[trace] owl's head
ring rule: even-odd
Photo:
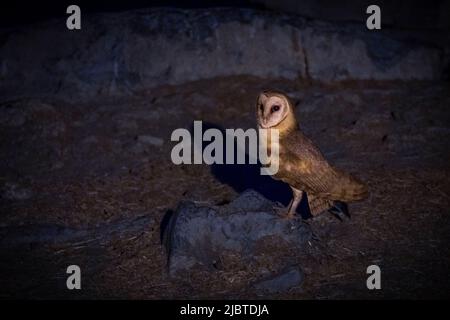
[[[284,94],[280,92],[274,91],[264,91],[259,94],[257,101],[256,108],[258,125],[262,128],[267,129],[269,128],[280,127],[279,125],[285,122],[289,122],[289,126],[296,123],[295,122],[294,114],[293,110],[293,106],[289,98]]]

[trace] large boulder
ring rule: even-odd
[[[369,31],[362,25],[339,24],[311,21],[295,15],[283,15],[248,9],[221,8],[188,10],[163,8],[156,8],[117,13],[82,15],[81,30],[69,31],[65,25],[65,15],[58,19],[28,27],[0,30],[0,95],[1,99],[34,96],[62,95],[69,98],[86,99],[100,94],[111,95],[129,94],[150,87],[166,84],[178,84],[195,80],[243,74],[264,77],[300,78],[327,82],[352,79],[374,80],[435,80],[442,77],[445,62],[441,50],[437,48],[395,40],[384,31]]]
[[[307,241],[311,240],[312,234],[310,227],[299,218],[291,220],[282,219],[275,212],[274,208],[275,204],[253,190],[247,190],[232,202],[226,205],[220,206],[203,205],[188,201],[182,202],[169,221],[165,233],[165,242],[168,253],[169,274],[176,276],[180,272],[187,271],[200,264],[212,270],[219,269],[221,261],[228,255],[236,257],[245,262],[249,262],[258,255],[256,248],[264,241],[269,241],[272,248],[276,249],[285,245],[301,250]],[[281,262],[275,258],[275,251],[268,254],[266,250],[264,259],[268,259],[273,255],[273,266]],[[282,269],[287,266],[280,265],[277,269]]]

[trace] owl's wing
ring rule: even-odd
[[[287,164],[286,169],[287,182],[293,185],[304,186],[306,190],[318,197],[332,200],[351,201],[364,198],[367,194],[367,190],[364,184],[347,174],[331,166],[316,146],[306,137],[302,133],[297,133],[285,146],[287,154],[286,160]]]

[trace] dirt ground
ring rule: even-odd
[[[165,86],[119,98],[104,97],[81,103],[52,98],[33,98],[2,102],[0,106],[0,298],[108,298],[131,299],[230,298],[318,299],[450,298],[450,220],[449,216],[450,194],[450,92],[448,83],[384,82],[345,83],[331,86],[283,80],[239,76],[200,81],[177,86]],[[245,183],[245,171],[227,172],[231,178],[225,180],[207,165],[174,165],[169,157],[174,143],[169,140],[175,128],[191,128],[194,120],[201,120],[211,128],[255,128],[254,105],[258,91],[268,88],[284,90],[297,102],[296,113],[301,126],[334,165],[347,170],[367,182],[371,196],[365,201],[350,205],[351,218],[341,222],[328,213],[307,221],[319,238],[305,254],[286,248],[290,263],[299,264],[306,274],[305,283],[284,293],[262,294],[249,285],[258,278],[251,270],[230,265],[216,272],[200,269],[182,279],[171,279],[167,274],[165,249],[161,243],[160,225],[165,215],[183,199],[219,204],[228,202],[247,187],[251,187],[251,181]],[[71,264],[80,265],[82,272],[82,291],[66,290],[66,267]],[[366,289],[366,267],[373,264],[380,266],[382,274],[382,290]],[[286,204],[291,194],[270,199]],[[269,245],[262,249],[268,255],[274,254]],[[80,237],[66,236],[75,233]]]

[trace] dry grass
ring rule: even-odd
[[[207,165],[174,166],[170,160],[170,133],[176,127],[189,127],[195,118],[224,127],[253,127],[253,98],[261,88],[276,87],[292,93],[301,101],[299,111],[306,132],[312,136],[335,163],[355,173],[368,183],[371,193],[369,200],[351,206],[352,220],[341,222],[326,214],[309,221],[319,239],[301,254],[287,247],[276,254],[268,242],[259,248],[262,257],[277,254],[288,263],[301,265],[307,276],[304,284],[287,292],[262,297],[295,299],[366,298],[440,298],[449,296],[449,215],[450,193],[448,157],[448,128],[443,123],[449,116],[445,106],[449,99],[445,89],[425,84],[343,84],[334,88],[277,80],[240,77],[154,89],[134,97],[76,106],[61,102],[52,105],[61,117],[52,117],[53,121],[63,118],[67,126],[62,154],[37,154],[34,158],[23,152],[29,145],[39,142],[50,144],[41,131],[32,129],[33,119],[29,120],[30,129],[19,136],[25,142],[14,152],[18,165],[4,162],[3,184],[13,182],[32,191],[33,196],[25,200],[3,199],[0,207],[3,226],[30,224],[55,224],[73,227],[86,227],[147,214],[159,221],[183,199],[220,203],[228,201],[238,195],[232,186],[220,183]],[[64,266],[73,261],[86,266],[86,285],[78,297],[127,298],[261,298],[261,292],[256,292],[250,285],[261,276],[255,271],[265,267],[268,273],[274,272],[263,258],[248,264],[228,254],[222,271],[213,271],[200,267],[183,279],[170,279],[166,273],[166,254],[160,243],[160,231],[158,224],[152,229],[102,244],[81,243],[52,245],[11,251],[4,249],[1,280],[2,296],[69,297],[59,283],[65,279]],[[382,291],[372,292],[365,288],[366,267],[375,263],[382,268]],[[137,150],[135,136],[149,134],[164,138],[164,146],[141,146]],[[125,119],[124,114],[144,114],[157,111],[158,117],[145,119],[140,116],[120,128],[114,119]],[[4,139],[18,133],[16,128],[1,128]],[[59,168],[51,167],[57,157],[64,165]],[[84,142],[89,137],[96,137],[94,145]],[[424,93],[420,96],[410,95],[419,89]],[[426,102],[436,104],[431,112]],[[307,112],[301,106],[316,106]],[[46,279],[47,285],[39,285],[39,279]],[[16,278],[6,277],[7,272],[15,274]],[[414,136],[420,137],[412,142],[406,139]],[[348,107],[355,113],[346,114]],[[336,104],[330,109],[330,101]]]

